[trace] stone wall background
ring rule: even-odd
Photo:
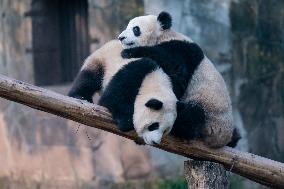
[[[163,10],[169,11],[173,16],[175,29],[189,36],[200,45],[224,77],[229,88],[233,103],[235,125],[241,130],[243,138],[237,148],[279,161],[284,161],[284,70],[283,42],[284,38],[284,4],[282,0],[179,0],[175,1],[167,0],[136,0],[127,1],[107,0],[89,0],[89,18],[91,49],[93,51],[110,39],[115,38],[124,27],[130,18],[145,13],[157,14]],[[182,166],[184,158],[145,146],[137,146],[132,142],[105,132],[83,126],[76,132],[78,124],[4,100],[0,98],[0,177],[5,178],[5,182],[0,179],[0,189],[3,183],[11,188],[21,188],[25,185],[29,188],[43,187],[76,188],[84,188],[94,186],[107,186],[106,182],[120,182],[131,179],[141,179],[168,178],[182,174]],[[31,19],[23,15],[30,10],[31,0],[0,0],[0,73],[30,83],[34,83],[33,62],[32,54],[26,49],[31,49],[32,31]],[[235,188],[264,188],[240,178],[232,177]],[[46,87],[65,95],[71,85]]]

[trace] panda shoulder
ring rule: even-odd
[[[84,62],[81,70],[95,70],[102,67],[105,67],[106,61],[107,56],[112,56],[111,53],[117,52],[121,52],[122,48],[120,42],[117,40],[111,40],[98,49],[86,58]]]
[[[163,31],[161,35],[158,38],[157,43],[159,44],[163,42],[174,40],[186,41],[191,42],[195,42],[192,39],[187,36],[172,29],[167,30]]]

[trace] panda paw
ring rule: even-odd
[[[138,145],[145,145],[145,142],[141,141],[133,141]]]
[[[121,53],[122,58],[127,59],[132,58],[132,54],[130,49],[124,49]]]

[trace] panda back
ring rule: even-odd
[[[125,65],[134,60],[132,59],[123,59],[121,56],[121,52],[123,49],[121,43],[117,40],[111,40],[90,55],[85,61],[82,67],[81,71],[86,70],[91,71],[95,71],[99,68],[103,67],[103,76],[102,89],[104,90],[114,75]]]
[[[190,101],[197,102],[202,105],[203,109],[205,110],[206,120],[206,124],[205,128],[204,133],[206,137],[204,139],[207,144],[212,147],[220,147],[224,146],[229,143],[232,137],[233,129],[233,120],[231,102],[230,98],[225,82],[220,74],[216,69],[209,59],[205,58],[200,64],[198,68],[195,72],[189,84],[186,92],[182,100],[188,102]]]
[[[220,74],[215,67],[207,57],[205,57],[196,70],[193,75],[183,98],[186,101],[192,100],[201,101],[203,105],[208,111],[213,112],[222,112],[227,110],[231,108],[231,102],[229,94],[224,80]]]

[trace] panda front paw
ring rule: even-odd
[[[122,58],[127,59],[132,58],[132,53],[130,49],[124,49],[121,53]]]

